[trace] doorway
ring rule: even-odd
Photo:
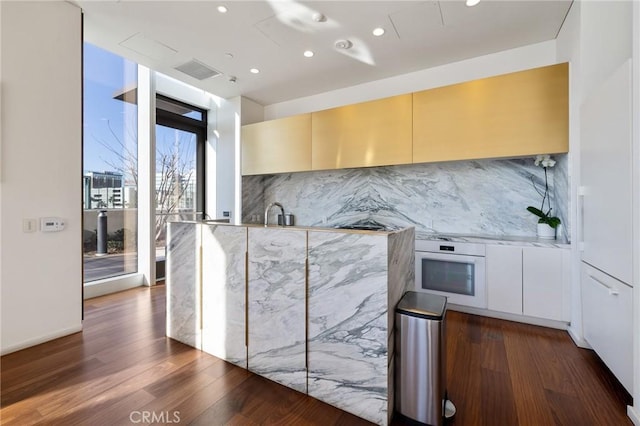
[[[205,218],[205,181],[204,176],[207,111],[162,95],[156,95],[156,132],[155,219],[156,262],[156,280],[163,280],[165,276],[166,238],[166,222],[180,220],[196,220]]]

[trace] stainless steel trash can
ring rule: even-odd
[[[403,296],[395,309],[395,363],[395,406],[396,412],[410,419],[426,424],[436,426],[442,425],[444,416],[444,406],[446,402],[446,360],[445,331],[446,297],[426,293],[410,292]]]

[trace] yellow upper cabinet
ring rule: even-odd
[[[403,164],[412,163],[412,94],[398,96],[340,107],[312,113],[312,169],[316,170]]]
[[[424,91],[413,94],[413,163],[533,155],[543,153],[568,153],[568,64],[564,63]]]
[[[294,116],[252,124],[243,126],[241,131],[242,149],[242,175],[250,175],[306,171],[311,170],[311,114],[302,114]]]

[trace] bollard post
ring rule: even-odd
[[[97,217],[97,255],[107,255],[107,211],[101,209]]]

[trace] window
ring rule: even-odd
[[[137,86],[137,64],[88,43],[84,43],[83,154],[83,261],[85,282],[137,272],[137,175],[138,171],[137,154],[137,107],[135,103],[123,102],[121,95],[124,89]],[[106,221],[106,227],[101,226]]]
[[[119,56],[85,42],[84,47],[84,127],[83,136],[84,282],[88,282],[138,272],[138,250],[137,246],[138,224],[138,125],[137,121],[138,65]],[[205,193],[205,149],[207,125],[207,110],[156,93],[156,139],[141,145],[141,152],[156,150],[155,198],[155,225],[156,249],[156,277],[161,279],[164,275],[166,224],[168,220],[197,219],[204,217]],[[187,85],[170,85],[166,88],[177,96],[202,102],[201,93]],[[141,206],[149,209],[154,212],[154,206]],[[156,144],[150,147],[145,144]]]
[[[207,122],[207,115],[206,111],[161,95],[157,95],[156,102],[156,248],[156,259],[163,262],[165,256],[166,236],[166,222],[173,220],[202,218],[204,210],[204,158]],[[157,276],[163,277],[162,268],[159,264]]]

